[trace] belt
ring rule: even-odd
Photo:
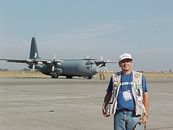
[[[132,114],[132,116],[139,117],[142,115],[135,115],[135,110],[122,109],[119,110],[118,111],[117,109],[116,114],[121,112],[122,113],[127,113],[131,112]]]
[[[118,112],[134,112],[134,110],[122,109],[118,110],[116,111]]]
[[[119,109],[121,110],[117,110],[116,113],[116,114],[119,113],[131,113],[134,117],[135,115],[135,111],[133,110],[123,109]]]

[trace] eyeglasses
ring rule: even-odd
[[[132,62],[132,59],[125,59],[121,61],[119,62],[121,63],[123,63],[128,62],[126,63]]]

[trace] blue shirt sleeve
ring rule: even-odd
[[[113,77],[111,76],[109,83],[109,84],[106,91],[108,92],[112,92],[113,88]]]
[[[143,93],[148,92],[148,88],[145,77],[143,75],[142,78],[142,85]]]

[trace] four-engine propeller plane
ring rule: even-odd
[[[104,61],[103,59],[99,61],[96,59],[92,59],[88,58],[84,59],[63,59],[57,60],[56,61],[55,56],[53,60],[48,60],[40,58],[38,52],[36,41],[37,40],[33,37],[31,41],[30,54],[29,59],[4,59],[6,58],[0,59],[0,60],[4,60],[8,62],[24,63],[28,64],[28,67],[33,70],[37,70],[44,74],[49,75],[53,78],[57,78],[60,76],[66,76],[67,79],[70,79],[74,77],[72,76],[84,77],[90,79],[97,73],[99,72],[99,67],[103,67],[106,66],[106,63],[112,63],[109,61]]]

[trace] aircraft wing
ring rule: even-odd
[[[27,63],[38,63],[39,62],[45,64],[52,64],[52,63],[56,64],[61,62],[61,60],[51,60],[37,59],[7,59],[3,58],[5,59],[0,59],[1,60],[9,62],[23,63],[29,64]]]
[[[93,60],[91,61],[96,60],[98,59],[95,58],[85,58],[81,60]]]
[[[53,59],[55,60],[50,60],[36,59],[0,59],[1,60],[3,60],[9,62],[21,63],[25,63],[29,65],[32,65],[32,69],[34,70],[37,63],[38,65],[38,63],[52,66],[52,71],[54,71],[56,65],[61,65],[61,61],[59,60],[57,60]]]
[[[9,62],[24,63],[30,63],[32,61],[29,59],[0,59],[1,60]]]
[[[40,62],[44,64],[56,64],[61,63],[61,60],[54,60],[56,59],[52,60],[48,60],[40,59],[36,59],[36,62]]]

